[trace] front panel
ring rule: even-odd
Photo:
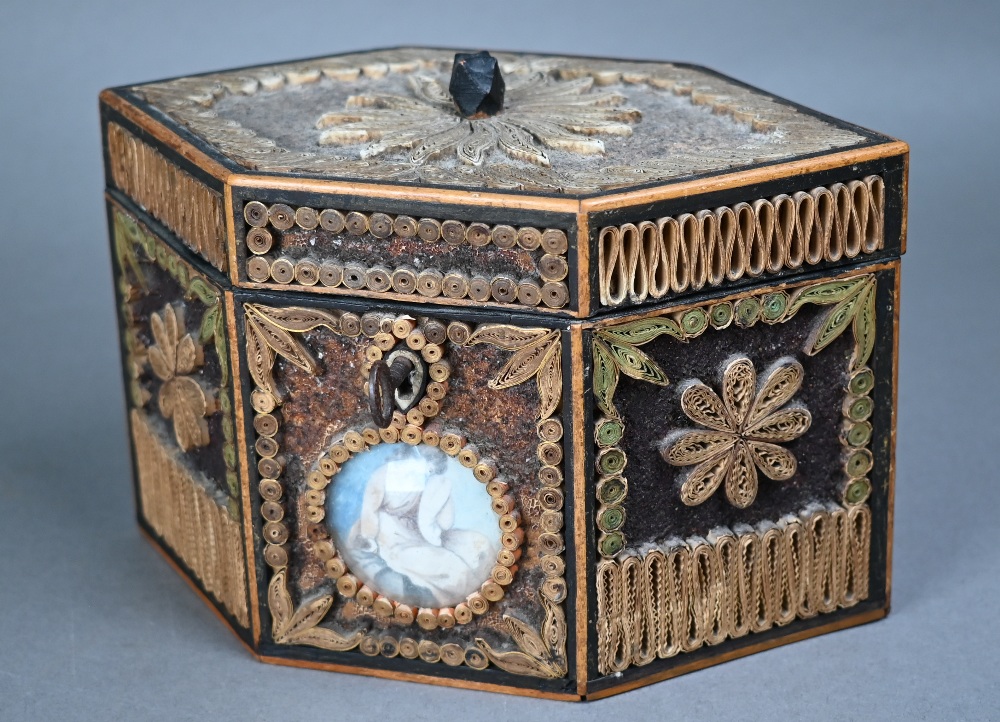
[[[258,651],[265,657],[307,661],[340,669],[472,686],[508,685],[559,695],[574,691],[575,656],[569,630],[573,628],[572,538],[566,527],[572,508],[566,494],[569,454],[564,448],[571,417],[563,404],[564,331],[456,318],[440,312],[426,318],[357,302],[316,304],[315,299],[240,295],[236,306],[243,356],[249,465],[262,635]],[[389,387],[371,374],[384,368]]]

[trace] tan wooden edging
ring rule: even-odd
[[[239,344],[236,327],[235,300],[232,291],[224,292],[231,379],[233,383],[233,401],[241,493],[241,509],[243,518],[244,540],[246,549],[247,573],[251,614],[251,630],[255,644],[260,642],[261,635],[261,626],[254,542],[252,508],[250,496],[250,482],[251,478],[248,464],[249,448],[245,430],[243,387],[241,382]]]
[[[905,254],[907,245],[908,219],[908,192],[910,159],[908,149],[904,156],[904,163],[902,185],[902,199],[901,220],[900,243],[900,255]]]
[[[258,176],[239,174],[232,174],[226,183],[234,187],[295,191],[329,194],[362,196],[372,200],[383,199],[492,207],[577,214],[580,209],[580,202],[571,198],[521,195],[405,185],[396,186],[362,182],[290,177]]]
[[[893,358],[892,362],[893,386],[891,406],[890,440],[887,499],[886,558],[886,579],[885,583],[886,607],[891,605],[893,537],[894,525],[894,505],[896,466],[895,460],[896,456],[898,393],[900,300],[901,277],[900,270],[902,263],[898,260],[889,266],[895,269],[894,307],[893,320]]]
[[[908,145],[900,141],[893,141],[883,144],[835,153],[747,170],[734,172],[678,183],[665,183],[656,187],[580,200],[580,211],[585,214],[627,206],[647,204],[663,200],[708,193],[783,178],[788,178],[842,166],[908,153]]]
[[[238,265],[236,233],[234,215],[234,209],[231,184],[226,183],[223,189],[225,233],[226,237],[229,281],[234,286],[239,286],[240,269]]]
[[[582,328],[591,329],[614,326],[636,320],[680,312],[706,304],[706,298],[691,301],[685,296],[678,299],[678,304],[672,305],[668,302],[639,309],[632,313],[590,320],[581,320],[579,323]],[[714,303],[737,299],[760,290],[763,286],[769,289],[780,289],[799,286],[816,281],[816,277],[804,281],[797,276],[783,279],[777,278],[766,284],[759,283],[733,290],[730,294],[716,296],[709,294],[709,302]],[[829,276],[821,276],[825,280],[835,280],[861,274],[899,268],[899,259],[869,265],[857,264],[848,267],[839,273]]]
[[[231,175],[231,171],[188,142],[182,139],[161,122],[154,119],[110,90],[103,90],[100,95],[100,101],[111,108],[199,168],[223,182]]]
[[[871,610],[854,615],[848,618],[762,642],[676,667],[635,680],[595,692],[586,694],[586,700],[590,701],[604,698],[688,673],[770,649],[824,634],[882,619],[888,614],[888,607]]]
[[[585,463],[588,446],[584,411],[586,407],[585,398],[583,359],[583,328],[575,322],[569,328],[572,365],[571,388],[571,403],[574,410],[572,439],[573,479],[572,485],[575,564],[576,601],[575,605],[577,688],[581,695],[585,694],[588,677],[587,653],[588,635],[588,571],[587,554],[589,546],[586,511],[587,489]]]
[[[577,295],[578,317],[584,317],[589,316],[592,304],[590,275],[591,247],[589,236],[589,220],[586,213],[578,213],[577,218]]]
[[[582,701],[582,697],[576,694],[544,691],[523,687],[517,687],[455,679],[357,666],[351,666],[284,658],[255,654],[256,659],[266,663],[284,666],[313,669],[393,680],[419,683],[536,698],[564,701]]]

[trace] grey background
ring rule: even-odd
[[[997,227],[1000,6],[991,2],[697,2],[430,2],[132,2],[16,3],[6,0],[0,18],[0,443],[0,720],[245,720],[316,717],[425,720],[480,719],[788,719],[999,719],[1000,546],[997,540],[998,355]],[[583,707],[257,664],[138,534],[133,515],[102,192],[97,96],[101,87],[402,42],[683,60],[701,63],[816,108],[911,142],[909,252],[904,261],[893,613],[882,622],[787,646]]]

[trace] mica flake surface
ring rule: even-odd
[[[140,95],[238,163],[250,169],[270,172],[303,173],[357,180],[388,180],[414,184],[585,193],[744,167],[860,144],[867,138],[755,90],[700,69],[669,64],[497,53],[507,90],[505,109],[489,120],[514,119],[506,143],[492,127],[455,129],[445,144],[449,149],[473,143],[464,158],[455,152],[414,153],[428,137],[427,128],[414,129],[414,112],[448,130],[448,118],[435,116],[413,87],[448,89],[455,54],[449,51],[412,48],[356,54],[187,78],[135,87]],[[536,83],[546,88],[550,98],[532,108],[531,118],[517,118],[513,100],[516,90]],[[382,121],[395,115],[404,135],[376,154],[370,147],[386,134],[385,126],[371,122],[374,110],[383,110]],[[321,140],[333,124],[353,132],[327,143]],[[368,99],[399,97],[401,107],[374,107]],[[464,120],[446,92],[453,126]],[[629,109],[627,122],[605,116],[617,108]],[[572,89],[576,95],[550,104],[558,90]],[[338,122],[326,125],[320,120],[333,112]]]

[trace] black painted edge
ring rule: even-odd
[[[288,306],[301,306],[331,308],[363,314],[376,309],[387,313],[408,314],[415,316],[443,317],[475,324],[489,323],[510,324],[525,327],[537,327],[551,329],[565,329],[579,320],[553,315],[535,315],[492,308],[478,308],[474,306],[448,306],[428,304],[424,305],[408,304],[388,299],[340,295],[240,288],[232,288],[232,292],[241,298],[255,302],[266,303]]]
[[[584,479],[574,479],[574,484],[582,486],[584,494],[585,532],[588,543],[585,560],[587,577],[587,620],[587,642],[586,655],[588,679],[587,686],[588,695],[593,680],[598,677],[597,616],[597,592],[596,575],[599,558],[597,549],[598,533],[596,522],[597,503],[596,498],[597,477],[594,432],[598,412],[593,395],[593,331],[586,329],[583,333],[582,365],[584,398],[581,411],[584,422],[584,446],[585,450]]]
[[[386,197],[377,193],[348,193],[332,191],[302,191],[242,184],[237,180],[232,184],[234,221],[245,223],[242,213],[242,202],[237,209],[237,201],[259,200],[265,203],[284,203],[295,206],[325,207],[366,212],[384,212],[390,214],[404,214],[418,218],[425,217],[497,224],[502,223],[525,226],[547,226],[565,229],[575,228],[577,211],[536,210],[505,206],[414,200],[395,197]]]
[[[870,589],[878,593],[883,606],[888,607],[891,570],[889,551],[892,542],[889,524],[892,512],[894,470],[893,466],[896,398],[896,336],[898,329],[896,322],[899,300],[896,296],[896,283],[900,272],[898,267],[876,273],[876,345],[870,364],[876,380],[872,395],[874,406],[872,417],[873,436],[870,446],[874,459],[873,468],[869,476],[872,483],[872,491],[869,502],[872,513],[872,543],[870,563]]]
[[[238,461],[246,460],[246,464],[238,463],[241,473],[241,483],[244,487],[250,504],[244,509],[244,542],[246,543],[246,530],[249,525],[252,540],[254,577],[256,588],[249,598],[248,606],[252,606],[255,596],[257,601],[256,609],[260,626],[255,651],[260,655],[266,642],[273,644],[270,611],[268,605],[268,589],[270,569],[264,560],[264,543],[261,531],[263,524],[260,510],[263,503],[258,488],[261,477],[255,464],[251,464],[256,436],[253,423],[256,413],[251,401],[251,394],[256,385],[249,372],[249,365],[246,354],[245,303],[257,299],[232,295],[234,325],[233,334],[236,338],[236,348],[230,350],[230,355],[237,359],[238,375],[241,393],[244,445],[237,444]],[[241,472],[245,467],[247,474],[244,478]]]

